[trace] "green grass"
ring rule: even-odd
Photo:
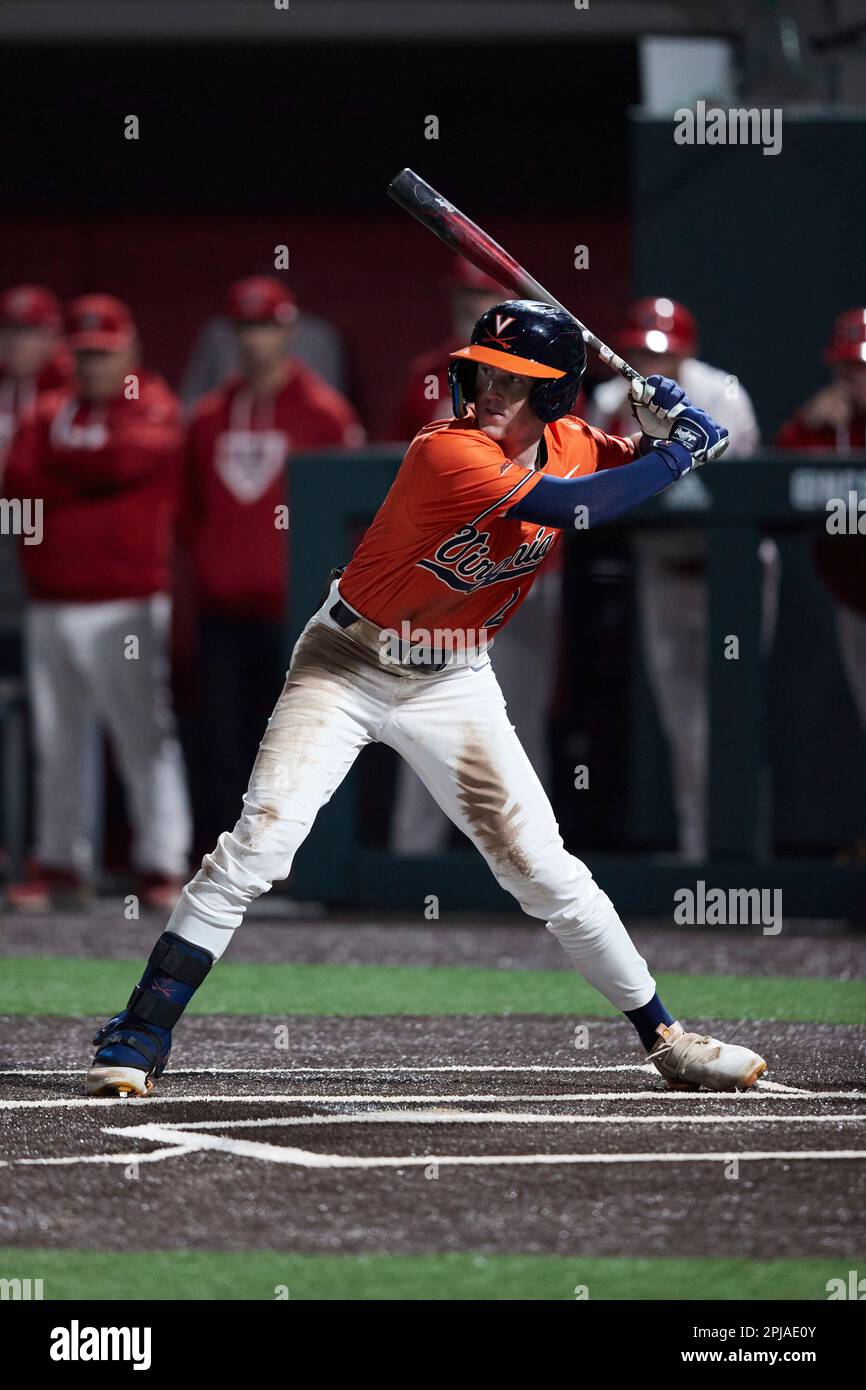
[[[190,1014],[346,1015],[563,1014],[574,1016],[618,1016],[615,1008],[571,970],[528,970],[361,965],[221,963],[190,1004]],[[684,1017],[866,1023],[866,982],[792,977],[765,977],[662,973],[657,977],[660,994],[674,1012]],[[0,1014],[76,1016],[109,1014],[123,1006],[141,970],[134,962],[39,956],[3,958],[0,962]]]
[[[118,1253],[89,1250],[26,1250],[0,1248],[0,1278],[41,1278],[46,1300],[211,1300],[274,1300],[279,1287],[288,1291],[288,1300],[575,1300],[577,1288],[586,1288],[589,1299],[674,1300],[730,1299],[735,1300],[827,1300],[827,1280],[846,1277],[858,1261],[852,1257],[751,1260],[743,1258],[647,1258],[448,1254],[432,1255],[299,1255],[270,1250],[257,1252],[175,1251]]]

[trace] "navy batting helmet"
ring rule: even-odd
[[[551,422],[567,414],[573,409],[586,365],[586,350],[582,334],[574,319],[564,310],[541,302],[525,300],[506,300],[487,310],[475,324],[469,346],[450,354],[449,379],[455,416],[466,415],[466,401],[473,401],[477,366],[479,362],[539,380],[530,390],[529,405],[544,422]]]

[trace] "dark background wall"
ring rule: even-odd
[[[219,305],[228,281],[272,266],[274,245],[289,246],[289,280],[307,309],[330,318],[347,337],[354,397],[375,434],[387,429],[393,389],[409,358],[443,336],[448,322],[443,283],[448,253],[387,202],[386,183],[406,163],[418,169],[534,266],[538,276],[608,334],[612,331],[629,288],[627,104],[639,97],[634,43],[412,45],[174,45],[21,47],[0,53],[0,126],[15,135],[4,143],[0,259],[5,281],[44,280],[65,296],[99,287],[128,297],[139,319],[148,358],[177,385],[195,330]],[[591,247],[590,270],[575,271],[572,248],[579,242]],[[140,117],[140,140],[123,139],[124,116]],[[439,118],[439,140],[424,139],[425,116]]]
[[[799,116],[784,112],[780,154],[766,157],[756,146],[681,146],[674,144],[672,122],[637,119],[632,129],[634,289],[641,294],[667,293],[686,302],[696,313],[701,329],[701,356],[738,375],[756,404],[765,439],[771,439],[782,420],[828,376],[821,362],[836,313],[864,302],[866,247],[864,192],[866,117]]]

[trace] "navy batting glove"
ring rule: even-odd
[[[681,386],[674,380],[654,373],[645,379],[647,385],[653,389],[648,401],[644,392],[644,402],[653,413],[658,415],[675,413],[674,407],[688,408],[692,403]]]
[[[672,379],[654,374],[645,379],[637,378],[630,385],[629,391],[633,413],[643,433],[651,439],[669,438],[669,422],[689,406],[691,402],[680,385]]]
[[[728,447],[729,433],[727,429],[716,422],[710,415],[690,404],[687,409],[678,414],[671,423],[668,439],[654,439],[653,449],[670,449],[670,457],[677,459],[678,466],[682,464],[678,477],[692,468],[720,457]]]

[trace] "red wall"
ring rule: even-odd
[[[129,301],[139,322],[147,364],[162,371],[176,387],[200,322],[219,308],[225,286],[234,278],[268,269],[276,243],[289,246],[290,268],[287,277],[304,307],[333,321],[345,334],[350,356],[354,396],[373,435],[384,431],[390,414],[392,383],[401,378],[409,357],[435,343],[447,330],[447,306],[441,289],[450,256],[446,249],[395,208],[380,215],[342,220],[320,217],[116,218],[95,220],[8,219],[0,228],[1,285],[27,281],[46,283],[64,298],[93,289],[114,292]],[[631,285],[629,234],[624,220],[580,219],[495,218],[488,230],[543,283],[603,337],[612,333]],[[590,269],[573,270],[573,247],[580,242],[589,246]]]

